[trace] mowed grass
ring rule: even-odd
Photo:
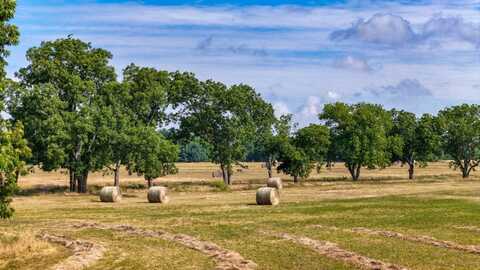
[[[71,251],[57,245],[46,243],[34,237],[42,231],[100,243],[108,249],[104,257],[87,269],[215,269],[214,260],[201,253],[178,244],[160,239],[130,235],[126,233],[95,229],[74,229],[69,225],[84,222],[96,222],[108,224],[127,224],[146,229],[187,234],[238,252],[245,258],[256,262],[259,269],[361,269],[356,266],[325,257],[306,247],[268,235],[263,232],[281,232],[333,242],[342,248],[372,258],[414,269],[480,269],[480,255],[396,239],[368,235],[329,228],[349,229],[359,227],[400,232],[409,235],[425,235],[466,245],[480,245],[480,233],[457,228],[459,226],[480,226],[480,181],[476,178],[466,181],[452,175],[446,179],[426,176],[415,182],[399,179],[393,179],[357,182],[312,180],[299,186],[290,185],[281,192],[281,204],[274,207],[255,205],[255,190],[251,189],[217,192],[210,190],[171,193],[171,203],[164,205],[146,203],[146,190],[127,190],[127,195],[120,203],[112,204],[100,203],[96,194],[76,195],[52,194],[16,197],[13,204],[16,209],[16,215],[12,220],[0,221],[0,269],[47,269],[71,255]]]

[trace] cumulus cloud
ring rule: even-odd
[[[199,41],[196,47],[197,50],[205,52],[209,52],[210,51],[219,53],[220,52],[226,52],[236,54],[240,54],[258,56],[267,56],[268,54],[265,49],[252,48],[246,44],[243,43],[241,44],[230,45],[226,44],[220,44],[217,42],[215,42],[219,44],[214,44],[215,41],[213,36],[208,36],[208,37]]]
[[[274,102],[273,105],[274,113],[277,118],[283,115],[286,115],[291,113],[289,109],[287,104],[281,101],[277,101],[279,102]]]
[[[300,113],[302,116],[306,117],[310,117],[317,116],[321,111],[322,103],[320,98],[316,96],[309,96],[307,99],[306,104],[301,108]]]
[[[351,70],[365,72],[370,72],[374,70],[372,68],[365,59],[359,58],[352,56],[347,56],[340,59],[338,59],[334,62],[334,66],[338,68]]]
[[[477,47],[480,47],[480,25],[476,25],[472,23],[468,23],[464,21],[462,17],[444,17],[437,15],[425,23],[422,28],[421,35],[420,33],[422,39],[427,40],[447,38],[455,39],[467,42],[472,44]]]
[[[366,43],[385,45],[395,47],[400,47],[408,45],[417,45],[426,42],[439,42],[440,40],[451,39],[466,42],[480,48],[480,25],[472,23],[465,22],[463,18],[459,16],[453,17],[444,17],[440,15],[436,15],[424,23],[420,24],[418,32],[413,30],[414,29],[409,21],[398,15],[390,14],[377,13],[367,20],[361,19],[356,22],[349,28],[333,31],[330,35],[330,40],[335,41],[357,40]]]
[[[403,45],[415,39],[415,35],[409,22],[403,18],[399,16],[391,14],[376,14],[367,21],[360,19],[349,28],[332,32],[329,39],[336,41],[340,41],[352,39],[356,39],[364,42],[391,45]]]
[[[428,97],[433,96],[432,92],[418,81],[419,80],[413,79],[405,79],[400,81],[397,85],[393,85],[383,86],[379,88],[371,88],[366,90],[374,95],[374,96],[387,98],[392,97]]]

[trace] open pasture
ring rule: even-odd
[[[325,170],[299,185],[295,185],[284,176],[286,186],[281,192],[281,203],[275,207],[255,205],[255,188],[265,182],[265,173],[259,164],[249,164],[249,169],[235,174],[233,189],[219,192],[211,182],[216,180],[210,177],[215,165],[203,164],[179,164],[180,174],[157,180],[157,184],[171,185],[170,204],[148,204],[145,189],[127,189],[131,183],[142,184],[141,179],[134,176],[123,177],[124,197],[120,203],[101,203],[97,194],[77,195],[62,192],[43,194],[36,188],[37,184],[66,186],[66,175],[37,172],[20,180],[20,187],[37,191],[13,198],[16,215],[13,219],[0,221],[0,269],[83,269],[150,269],[478,269],[480,264],[480,179],[474,174],[470,180],[463,180],[458,173],[449,169],[447,163],[435,163],[424,169],[418,169],[418,178],[414,183],[406,179],[405,167],[394,167],[381,171],[364,171],[362,176],[367,179],[356,182],[342,180],[347,176],[342,164],[337,164],[333,170]],[[90,179],[92,186],[109,184],[112,177],[96,174]]]

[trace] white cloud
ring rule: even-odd
[[[330,35],[330,39],[339,42],[349,40],[355,40],[367,43],[385,45],[395,47],[401,47],[411,45],[418,45],[428,41],[432,45],[440,45],[441,41],[448,40],[460,41],[470,43],[476,47],[480,47],[480,24],[476,24],[471,22],[465,22],[463,18],[459,16],[444,17],[437,14],[427,21],[419,25],[420,30],[415,32],[410,22],[402,17],[394,14],[387,14],[377,13],[367,20],[360,19],[350,27],[345,29],[333,31]]]
[[[340,59],[338,59],[334,62],[334,66],[338,68],[353,70],[353,71],[370,72],[374,70],[372,68],[365,59],[359,58],[352,56],[347,56]]]
[[[316,116],[321,112],[321,108],[323,105],[320,98],[315,96],[309,96],[307,99],[306,104],[301,108],[300,112],[302,116],[307,117],[312,117]]]
[[[277,118],[283,115],[286,115],[291,113],[286,103],[279,101],[273,103],[273,107],[275,115]]]
[[[340,41],[352,39],[356,39],[365,42],[390,45],[395,46],[402,46],[415,39],[415,35],[408,21],[399,16],[390,14],[376,14],[367,21],[361,19],[355,23],[349,28],[332,32],[330,38],[335,41]]]

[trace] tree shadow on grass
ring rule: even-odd
[[[32,187],[19,189],[15,194],[15,195],[20,196],[30,196],[46,194],[55,194],[64,193],[68,191],[70,189],[66,186],[52,185],[37,185]]]

